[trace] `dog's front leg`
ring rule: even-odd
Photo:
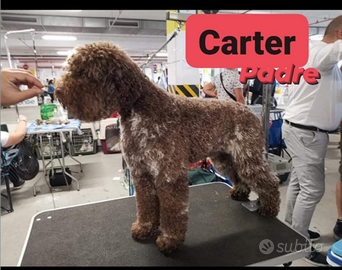
[[[136,197],[137,215],[137,219],[132,225],[131,231],[132,233],[132,237],[137,240],[145,240],[151,238],[159,227],[159,201],[157,195],[153,176],[148,173],[140,173],[133,169],[131,173],[134,182]]]
[[[164,177],[169,173],[164,171],[160,178],[157,181],[157,192],[160,204],[161,232],[156,242],[159,250],[167,255],[179,247],[184,241],[187,228],[188,218],[189,192],[188,181],[189,183],[187,172],[177,172],[177,177],[174,179]],[[171,171],[169,175],[172,175]]]

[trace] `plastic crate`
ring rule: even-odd
[[[97,136],[95,131],[94,124],[90,123],[82,123],[81,128],[81,129],[83,133],[82,135],[77,134],[76,130],[72,132],[71,144],[70,146],[71,150],[71,154],[72,156],[83,155],[87,155],[96,154],[97,152]]]
[[[102,149],[105,154],[119,153],[121,152],[120,133],[119,123],[118,118],[109,118],[100,121],[100,137]]]

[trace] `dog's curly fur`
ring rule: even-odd
[[[188,219],[188,201],[189,191],[187,170],[190,163],[209,157],[218,171],[228,176],[234,185],[230,192],[232,198],[238,200],[247,200],[251,189],[258,194],[260,201],[259,214],[268,217],[274,217],[279,213],[280,197],[277,180],[263,156],[265,142],[260,120],[247,106],[234,102],[188,98],[168,93],[151,82],[134,61],[120,47],[104,42],[76,48],[76,53],[67,60],[66,72],[56,83],[56,97],[70,113],[81,120],[93,121],[108,117],[117,109],[120,115],[122,134],[122,151],[125,159],[130,168],[136,191],[137,219],[132,226],[132,237],[138,240],[149,239],[159,227],[161,232],[156,241],[159,250],[167,254],[180,246],[185,239]]]

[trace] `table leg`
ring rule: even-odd
[[[45,165],[45,160],[43,150],[42,134],[40,134],[36,136],[40,137],[39,138],[38,150],[40,155],[42,159],[43,171],[45,181],[47,184],[50,190],[51,193],[52,191],[52,189],[48,181],[47,180],[46,175],[47,177],[47,172],[46,167],[52,162],[50,161],[46,164]],[[36,189],[36,185],[39,181],[42,178],[40,178],[34,183],[33,188],[33,193],[35,197],[37,194]]]
[[[80,168],[80,172],[83,172],[83,168],[82,163],[70,154],[70,151],[68,151],[68,153],[71,159],[72,159],[78,163],[79,163]],[[70,145],[72,142],[72,132],[69,132],[69,139],[68,141],[69,149],[71,148]]]
[[[61,131],[60,133],[60,138],[61,146],[62,162],[62,169],[64,173],[65,174],[67,175],[76,182],[77,186],[77,191],[79,191],[80,190],[79,181],[74,177],[68,173],[66,172],[65,167],[65,161],[64,150],[64,146]]]
[[[6,188],[8,203],[9,201],[9,209],[5,209],[7,208],[4,209],[8,211],[8,212],[12,212],[14,211],[12,198],[11,194],[10,185],[9,181],[10,181],[8,176],[6,174],[5,179]]]

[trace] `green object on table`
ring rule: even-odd
[[[43,120],[47,120],[52,117],[54,117],[54,109],[57,109],[57,105],[52,103],[50,104],[42,104],[41,107],[41,119]]]

